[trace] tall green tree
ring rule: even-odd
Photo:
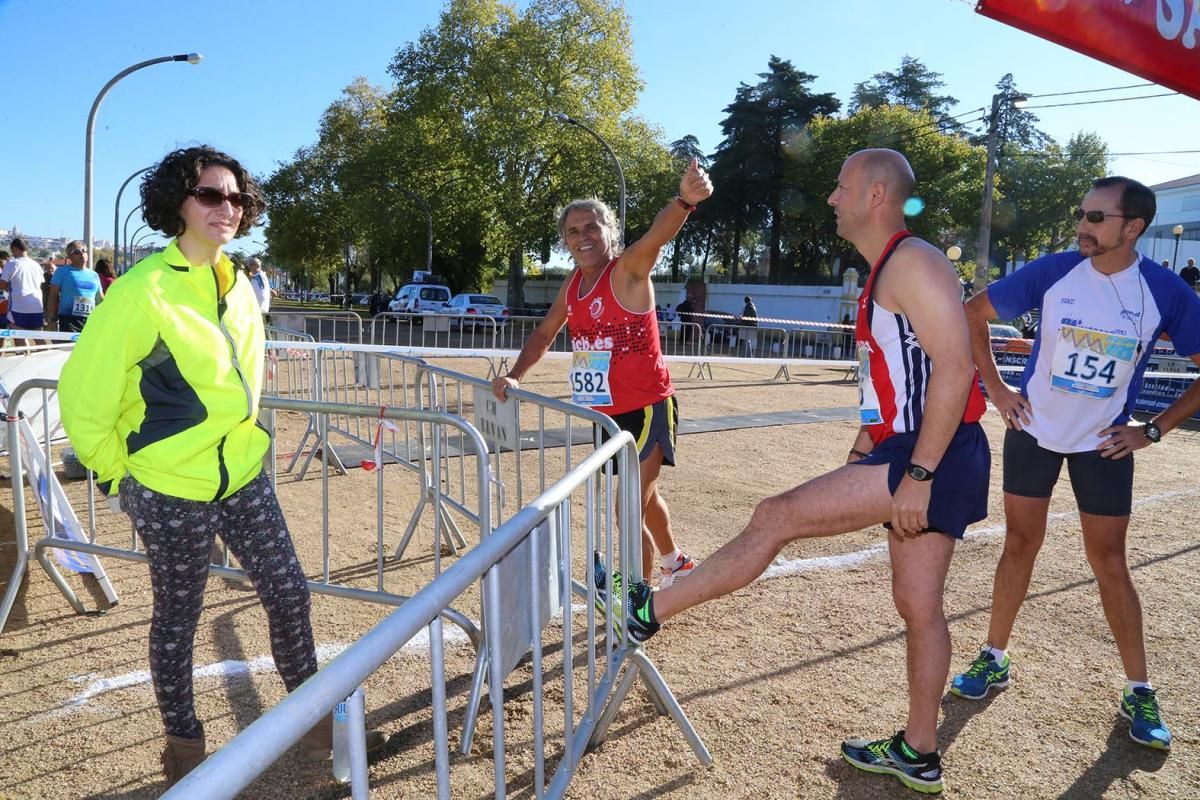
[[[712,169],[714,184],[720,187],[713,210],[730,223],[733,237],[730,248],[732,277],[736,277],[742,237],[747,227],[767,225],[771,280],[780,280],[785,273],[783,242],[787,217],[786,212],[790,184],[788,147],[795,137],[802,136],[805,127],[815,116],[834,114],[840,107],[840,102],[830,93],[812,93],[809,86],[816,77],[798,70],[788,61],[772,56],[759,83],[753,86],[743,84],[739,87],[722,123],[723,140],[717,149]]]
[[[451,0],[437,25],[398,52],[389,69],[397,84],[390,104],[395,132],[409,139],[396,149],[409,151],[397,164],[415,182],[438,188],[439,213],[477,220],[486,260],[507,264],[510,306],[523,306],[523,272],[526,253],[539,251],[554,227],[556,208],[576,196],[600,195],[616,206],[618,181],[605,153],[585,132],[561,125],[547,112],[563,112],[593,128],[608,141],[624,165],[628,184],[629,232],[645,228],[664,195],[669,158],[656,130],[631,114],[642,85],[633,62],[629,22],[622,5],[612,0],[534,0],[519,10],[498,0]],[[413,153],[411,145],[420,142],[420,153]]]
[[[712,206],[709,201],[700,206],[673,241],[670,259],[670,272],[672,282],[679,282],[684,257],[688,255],[697,256],[701,254],[710,241],[715,229],[715,222],[710,212]],[[672,165],[675,173],[682,173],[693,159],[705,170],[711,167],[709,157],[702,151],[698,138],[690,134],[670,143],[669,148]]]
[[[1074,220],[1069,216],[1089,189],[1094,178],[1106,174],[1108,161],[1107,144],[1095,133],[1077,133],[1063,146],[1051,140],[1041,149],[1010,148],[1006,153],[1000,177],[1001,200],[996,207],[993,223],[997,244],[1008,253],[1008,260],[1025,260],[1036,256],[1040,251],[1059,249],[1074,231]]]
[[[354,291],[359,275],[371,265],[374,252],[373,235],[381,223],[371,201],[373,181],[370,160],[383,133],[386,92],[359,77],[343,91],[343,95],[326,109],[320,121],[316,145],[298,150],[291,161],[282,165],[263,182],[269,208],[266,235],[272,252],[281,263],[311,279],[326,279],[333,294],[337,275],[349,274],[345,295]]]
[[[953,125],[949,112],[958,101],[953,96],[937,93],[946,86],[940,73],[933,71],[917,58],[905,55],[897,71],[886,71],[874,74],[871,79],[855,84],[849,108],[850,114],[887,105],[901,106],[916,112],[926,112],[936,121]]]
[[[809,124],[810,140],[797,156],[797,181],[804,188],[806,202],[796,208],[789,230],[794,236],[787,242],[804,274],[817,276],[835,258],[864,267],[851,245],[837,236],[835,221],[825,199],[836,185],[836,177],[845,158],[857,150],[872,147],[892,148],[907,156],[916,176],[914,213],[906,220],[911,231],[942,247],[965,240],[977,230],[985,157],[983,150],[959,136],[940,133],[931,114],[894,106],[865,109],[845,118],[821,117]]]

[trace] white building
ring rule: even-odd
[[[1200,173],[1148,187],[1156,193],[1157,203],[1157,215],[1153,224],[1142,237],[1140,249],[1143,254],[1159,262],[1170,260],[1173,271],[1178,272],[1189,258],[1195,258],[1200,264]],[[1182,233],[1178,240],[1178,256],[1176,259],[1176,238],[1173,231],[1176,225],[1182,225]]]

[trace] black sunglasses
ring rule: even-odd
[[[1128,219],[1133,218],[1132,216],[1107,212],[1099,210],[1085,210],[1081,208],[1074,209],[1073,215],[1076,221],[1082,221],[1085,217],[1089,223],[1095,224],[1099,224],[1104,222],[1106,218],[1112,217]]]
[[[73,256],[77,255],[86,254],[86,250],[78,248],[73,248],[75,249],[70,250],[68,254],[69,256]]]
[[[253,195],[243,192],[234,192],[227,195],[214,187],[198,186],[189,191],[188,195],[196,199],[199,204],[205,207],[214,208],[227,201],[235,208],[256,207],[258,202]]]

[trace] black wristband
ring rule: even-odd
[[[862,458],[866,458],[869,454],[856,449],[852,447],[849,451],[850,454],[858,456]]]

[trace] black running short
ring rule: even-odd
[[[611,416],[621,430],[630,432],[634,437],[638,453],[639,462],[648,459],[657,444],[662,452],[664,465],[675,466],[675,450],[679,412],[677,398],[672,395],[652,405],[632,411]],[[609,439],[607,431],[601,429],[601,444]],[[613,459],[614,472],[617,472],[617,461]]]
[[[1029,498],[1050,498],[1065,459],[1072,486],[1080,512],[1102,516],[1127,516],[1131,513],[1134,464],[1133,454],[1117,459],[1103,457],[1095,450],[1066,454],[1049,450],[1040,446],[1034,436],[1027,432],[1010,429],[1006,432],[1003,450],[1004,473],[1003,488],[1006,493]]]

